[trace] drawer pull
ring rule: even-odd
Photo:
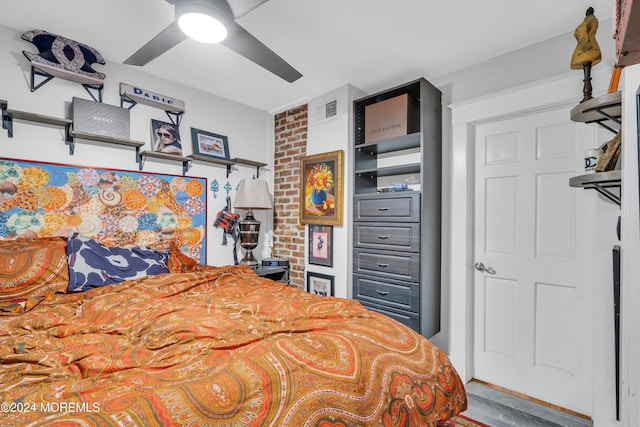
[[[383,207],[378,207],[380,208],[376,208],[380,211],[385,211],[389,210],[389,208]]]
[[[385,296],[389,294],[389,292],[387,291],[376,290],[376,292],[380,295]]]
[[[385,235],[378,235],[380,236],[376,236],[380,239],[387,239],[391,236]]]
[[[382,268],[390,267],[389,266],[389,264],[387,263],[377,263],[378,266]]]

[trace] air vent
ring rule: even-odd
[[[314,123],[318,123],[335,117],[338,115],[338,107],[337,100],[335,99],[328,102],[317,105],[314,109]]]

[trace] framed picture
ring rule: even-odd
[[[300,161],[300,187],[301,191],[300,200],[300,223],[324,225],[342,225],[343,197],[343,150],[303,157]]]
[[[182,156],[182,147],[179,130],[178,126],[172,123],[164,122],[155,119],[151,119],[152,139],[153,143],[152,150],[155,152],[160,152]]]
[[[307,292],[322,296],[334,296],[334,276],[328,275],[312,272],[307,272]]]
[[[191,135],[194,155],[204,156],[219,159],[230,160],[227,136],[217,134],[197,129],[191,127]]]
[[[333,259],[333,226],[309,225],[308,241],[309,251],[308,256],[309,264],[323,265],[324,266],[332,267]]]

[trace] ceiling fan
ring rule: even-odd
[[[222,41],[217,40],[223,45],[289,82],[294,82],[303,75],[295,69],[274,52],[238,24],[236,19],[268,0],[165,0],[175,6],[175,20],[141,48],[124,61],[125,64],[143,66],[189,37],[182,28],[186,19],[191,18],[197,18],[208,19],[207,30],[221,24],[225,27],[221,31],[227,36]],[[218,20],[218,25],[213,21]]]

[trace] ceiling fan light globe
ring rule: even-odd
[[[189,37],[197,41],[205,43],[218,43],[224,40],[227,36],[227,30],[223,23],[211,16],[200,12],[190,12],[181,15],[178,19],[178,24],[181,30]]]

